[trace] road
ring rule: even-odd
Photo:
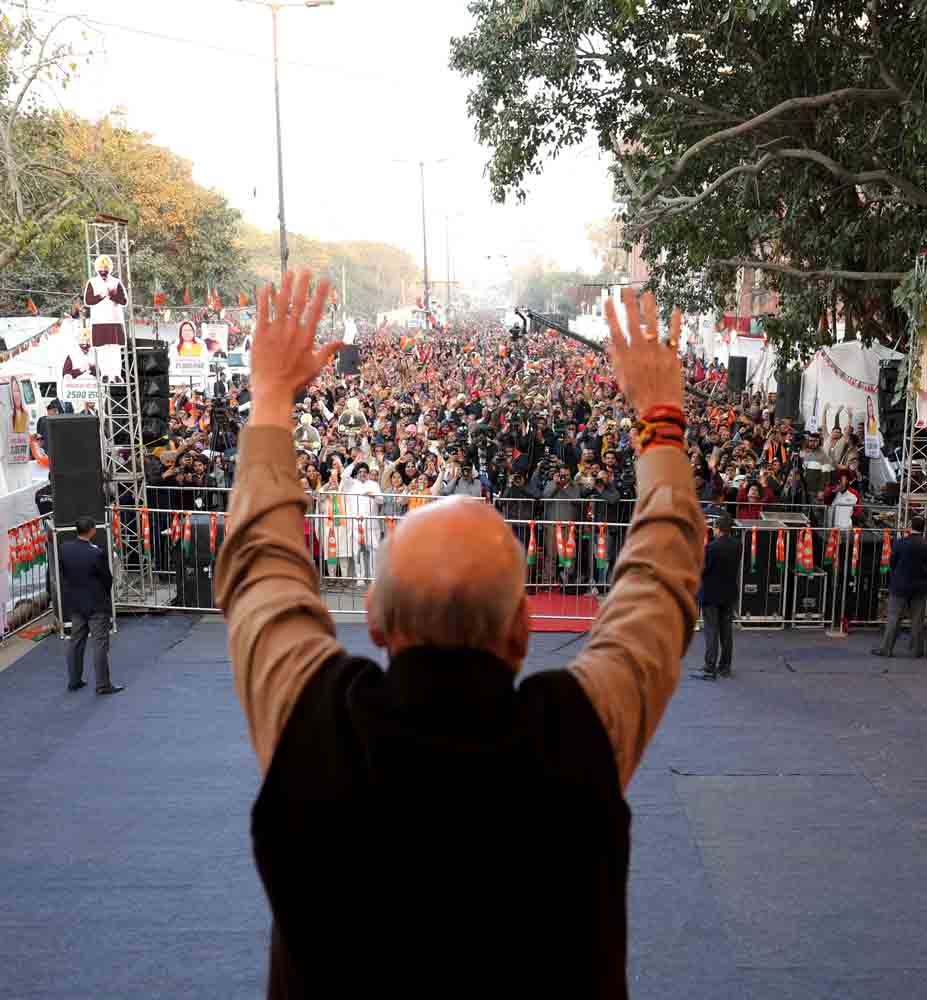
[[[812,633],[739,633],[734,680],[712,684],[685,679],[630,791],[634,815],[631,887],[631,995],[637,1000],[678,997],[720,1000],[927,999],[927,763],[927,662],[870,658],[871,635],[833,641]],[[229,678],[224,625],[214,620],[168,617],[125,621],[114,645],[115,678],[129,686],[118,698],[96,699],[91,686],[76,695],[64,692],[63,649],[55,638],[37,645],[0,677],[0,999],[121,1000],[129,996],[236,1000],[263,996],[268,916],[249,853],[248,813],[259,779]],[[558,650],[570,636],[535,636],[528,671],[562,665],[576,644]],[[351,651],[370,649],[361,628],[340,630]],[[703,640],[697,636],[686,667],[697,666]]]

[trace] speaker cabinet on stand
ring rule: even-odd
[[[731,396],[739,396],[746,390],[747,368],[747,358],[742,356],[731,356],[728,361],[727,378],[728,389]]]

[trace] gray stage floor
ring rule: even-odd
[[[632,787],[631,992],[633,998],[710,998],[716,1000],[872,1000],[927,998],[927,662],[870,658],[871,635],[833,641],[808,633],[737,633],[736,679],[712,685],[686,678]],[[259,779],[229,677],[224,626],[214,619],[167,617],[125,621],[115,642],[115,676],[129,688],[114,698],[98,699],[90,686],[77,694],[66,694],[62,645],[47,639],[0,677],[0,999],[123,1000],[130,997],[234,1000],[263,996],[269,916],[250,859],[247,816]],[[560,666],[577,647],[566,635],[536,636],[528,670]],[[354,651],[369,648],[361,628],[341,627],[342,640]],[[703,642],[697,635],[686,666],[696,666]]]

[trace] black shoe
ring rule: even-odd
[[[871,650],[872,655],[880,656],[889,658],[893,657],[891,653],[885,653],[881,647],[876,647]]]
[[[76,691],[81,689],[87,685],[85,681],[81,680],[75,684],[68,684],[67,689],[69,691]]]
[[[732,677],[732,669],[729,667],[725,668],[719,668],[718,673],[718,677],[728,679]]]
[[[97,695],[109,695],[118,693],[124,690],[124,686],[111,684],[105,687],[99,687],[95,690]]]
[[[690,672],[690,676],[696,679],[708,681],[716,681],[718,678],[717,672],[704,669],[703,670]]]

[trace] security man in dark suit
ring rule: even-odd
[[[109,656],[109,637],[112,611],[111,594],[113,579],[105,553],[94,542],[96,527],[93,518],[81,517],[76,520],[77,540],[62,544],[59,555],[59,564],[64,586],[65,606],[70,612],[72,627],[67,649],[68,679],[68,691],[77,691],[86,685],[82,678],[84,651],[89,633],[93,641],[97,695],[116,694],[125,688],[111,683]]]
[[[911,623],[911,651],[907,655],[913,658],[923,654],[925,608],[927,604],[927,541],[924,537],[925,519],[921,516],[914,516],[911,521],[912,535],[897,539],[893,547],[890,564],[891,571],[886,625],[880,646],[871,650],[874,655],[892,657],[895,640],[902,617],[908,612]]]
[[[704,669],[691,675],[700,679],[714,681],[719,677],[730,677],[733,651],[733,624],[734,608],[738,594],[741,557],[741,543],[731,535],[733,522],[729,515],[723,513],[715,521],[715,537],[706,547],[701,589],[699,597],[702,607],[706,645]]]

